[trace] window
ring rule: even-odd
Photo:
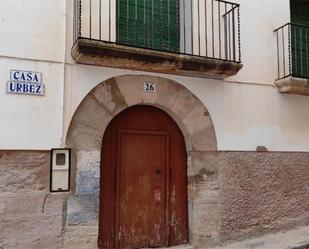
[[[179,0],[117,0],[117,21],[116,25],[117,29],[116,36],[117,34],[117,43],[121,44],[166,51],[175,52],[179,52],[180,43],[179,4]]]
[[[293,25],[291,27],[291,38],[292,60],[292,74],[293,76],[309,78],[309,1],[300,1],[290,0],[291,17],[291,21]]]

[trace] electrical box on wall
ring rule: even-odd
[[[71,150],[69,149],[52,149],[51,152],[51,160],[50,181],[50,191],[53,192],[62,192],[69,191],[70,189],[70,169],[71,157],[70,159]]]

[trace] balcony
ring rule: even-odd
[[[188,76],[221,79],[234,75],[241,69],[240,34],[240,26],[239,5],[220,0],[101,0],[74,0],[73,41],[72,56],[77,63],[92,65],[154,72]]]
[[[297,24],[289,23],[279,28],[274,31],[276,35],[277,47],[278,78],[275,80],[275,84],[278,88],[279,92],[284,93],[296,94],[301,95],[309,95],[309,27]]]

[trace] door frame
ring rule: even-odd
[[[74,237],[74,243],[78,243],[86,248],[96,248],[98,240],[98,209],[92,207],[98,207],[99,201],[100,165],[102,136],[109,122],[120,112],[131,106],[142,104],[155,106],[169,114],[172,119],[176,122],[182,132],[185,140],[187,155],[188,176],[189,236],[190,245],[213,244],[219,239],[220,229],[219,219],[220,209],[219,194],[220,188],[212,188],[219,185],[219,158],[215,128],[212,121],[211,115],[203,102],[186,86],[189,81],[180,83],[165,77],[146,75],[125,74],[112,77],[100,81],[99,77],[84,94],[78,105],[72,109],[72,118],[67,122],[65,146],[72,149],[72,172],[71,176],[72,190],[72,195],[68,197],[66,208],[67,212],[63,219],[65,233],[63,239],[67,241]],[[199,189],[196,188],[196,183],[201,184],[195,176],[199,171],[206,169],[214,174],[206,178],[208,183]],[[143,90],[144,82],[156,82],[156,93],[146,94]],[[200,190],[204,193],[211,193],[211,202],[204,203],[202,207],[195,206],[201,199]],[[206,223],[200,218],[202,209],[207,210],[204,215],[211,214]],[[86,183],[82,180],[85,176],[91,180]],[[82,203],[86,204],[78,210],[75,209]],[[85,213],[89,214],[85,219]],[[88,231],[92,231],[90,235]]]

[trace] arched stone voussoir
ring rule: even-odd
[[[181,129],[185,138],[187,150],[206,151],[217,151],[217,143],[213,125],[208,111],[200,100],[184,86],[172,80],[160,77],[140,75],[124,75],[109,79],[101,83],[90,92],[81,103],[75,113],[68,132],[67,141],[73,141],[70,137],[72,129],[74,130],[76,125],[81,125],[95,130],[99,137],[99,141],[101,141],[105,128],[112,118],[127,107],[140,104],[145,104],[157,106],[165,111],[174,119]],[[155,83],[157,90],[153,93],[146,93],[142,87],[145,82]],[[73,143],[71,146],[77,147]]]
[[[67,133],[66,145],[72,148],[72,180],[75,193],[70,197],[67,208],[67,221],[74,219],[78,221],[83,221],[87,226],[91,227],[92,222],[98,218],[98,210],[96,206],[98,202],[98,195],[100,180],[100,166],[102,141],[105,130],[112,119],[119,113],[130,106],[139,105],[150,105],[160,108],[171,116],[177,124],[182,132],[186,145],[187,159],[189,218],[190,243],[198,246],[204,237],[203,246],[216,240],[216,235],[218,231],[219,221],[217,210],[218,175],[217,150],[217,145],[214,126],[208,111],[202,102],[184,86],[172,80],[160,77],[140,75],[124,75],[109,79],[101,83],[91,90],[78,107],[74,114]],[[211,220],[204,221],[201,216],[205,201],[209,204],[209,210],[211,210]],[[144,86],[146,82],[155,83],[155,91],[149,92],[144,91]],[[79,209],[79,203],[83,203],[85,198],[94,201],[89,204],[89,208]],[[71,237],[70,230],[71,226],[68,221],[65,225],[65,237]],[[76,243],[84,241],[86,237],[80,233],[80,238],[76,239]],[[97,237],[97,231],[92,238],[88,237],[95,245]],[[86,217],[96,217],[93,219],[84,220]],[[211,194],[206,194],[205,189]]]
[[[113,116],[104,109],[98,103],[96,99],[90,94],[86,100],[80,105],[73,118],[68,131],[66,143],[67,146],[72,147],[76,149],[90,150],[99,149],[101,145],[102,137],[103,132]]]
[[[184,121],[197,106],[199,106],[203,105],[197,97],[193,95],[190,91],[182,89],[183,87],[182,85],[181,87],[177,92],[173,91],[174,93],[174,98],[172,103],[171,104],[170,109],[174,110],[177,113],[178,117]],[[189,132],[190,129],[187,128]]]
[[[207,110],[204,106],[200,105],[196,105],[195,107],[187,116],[183,121],[185,126],[186,126],[191,137],[192,149],[198,151],[217,151],[217,144],[215,132],[212,121],[209,114]]]
[[[139,76],[125,75],[124,76],[120,76],[115,78],[113,78],[113,80],[117,85],[120,92],[123,97],[124,102],[129,106],[131,106],[139,104],[143,102],[142,95],[142,85],[140,79],[139,81]],[[109,84],[113,81],[108,81]]]
[[[127,107],[128,107],[128,105],[124,97],[119,88],[117,83],[117,79],[113,78],[101,83],[92,90],[86,97],[86,99],[92,95],[104,109],[112,115],[114,116]]]
[[[66,141],[66,146],[73,149],[73,153],[77,153],[79,151],[93,151],[100,150],[102,139],[102,135],[96,130],[90,127],[80,124],[76,124],[78,125],[71,125],[72,130],[68,133]]]
[[[186,146],[188,150],[200,150],[213,151],[217,150],[217,144],[213,124],[208,111],[200,100],[184,86],[172,80],[160,77],[139,75],[124,75],[114,79],[117,83],[119,89],[123,96],[126,103],[130,106],[132,105],[143,104],[153,105],[165,111],[174,119],[181,129],[186,141]],[[156,83],[156,92],[152,94],[143,92],[143,84],[146,82]]]

